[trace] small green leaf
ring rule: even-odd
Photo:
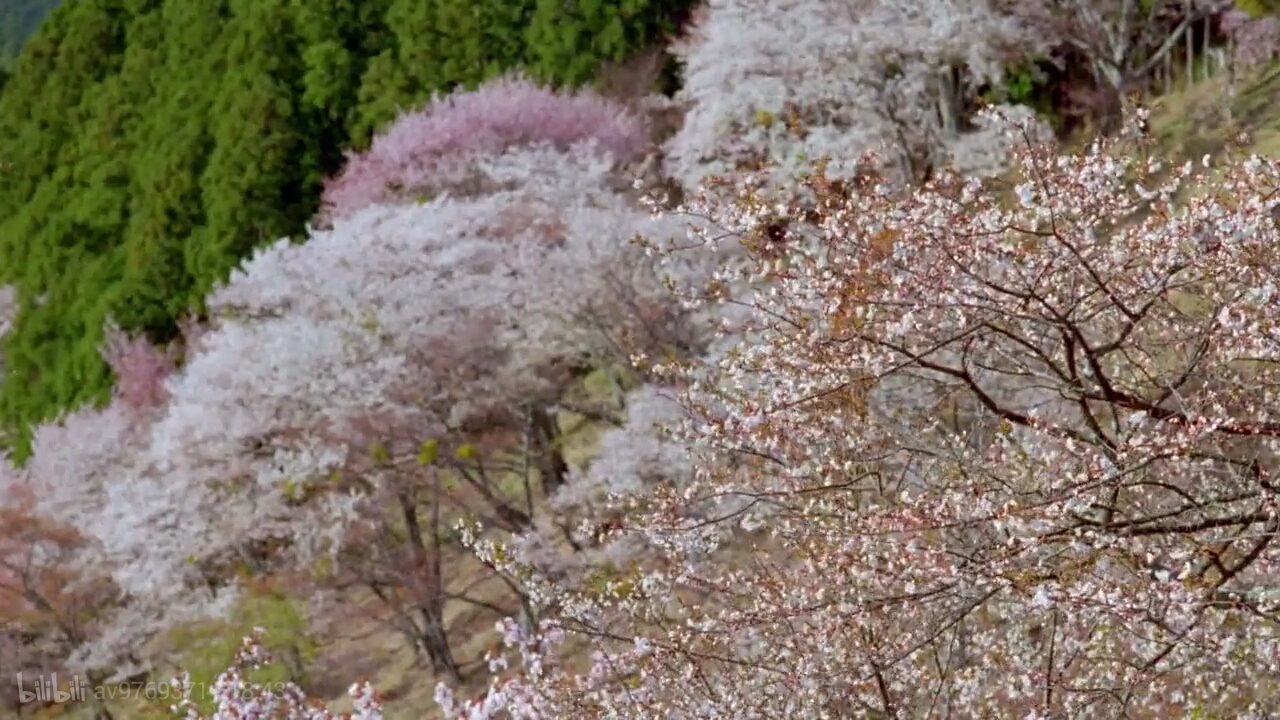
[[[296,501],[302,499],[304,492],[303,484],[293,478],[286,478],[283,483],[283,492],[287,500]]]
[[[439,452],[439,445],[437,440],[433,439],[429,439],[421,444],[417,459],[418,463],[423,466],[433,464],[438,460]]]

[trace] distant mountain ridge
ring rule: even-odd
[[[16,57],[25,41],[34,34],[40,24],[59,3],[59,0],[5,0],[0,6],[0,65],[8,65]]]

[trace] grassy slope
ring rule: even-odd
[[[1232,94],[1224,76],[1197,85],[1187,91],[1165,97],[1153,104],[1152,128],[1165,151],[1180,158],[1197,159],[1206,154],[1216,154],[1239,132],[1251,134],[1251,148],[1262,155],[1280,156],[1280,103],[1280,65],[1274,65],[1241,81]]]

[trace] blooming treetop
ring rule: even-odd
[[[375,137],[368,151],[350,155],[345,169],[326,184],[320,219],[322,226],[374,203],[383,204],[446,192],[470,194],[490,192],[504,186],[502,179],[490,177],[478,163],[500,156],[507,150],[524,147],[549,147],[563,153],[576,145],[589,145],[597,156],[614,161],[634,160],[649,145],[649,131],[644,122],[621,105],[587,90],[572,94],[556,92],[517,75],[492,80],[474,91],[433,98],[423,109],[402,115],[387,131]]]
[[[169,577],[192,555],[208,557],[253,539],[292,536],[300,549],[333,547],[354,506],[346,495],[325,493],[314,515],[297,506],[293,496],[344,466],[350,450],[364,451],[355,421],[371,414],[414,415],[419,440],[443,436],[496,406],[554,390],[539,370],[558,359],[614,353],[611,334],[667,333],[672,315],[662,309],[666,294],[653,272],[646,276],[639,249],[629,245],[634,233],[663,233],[662,223],[591,185],[593,159],[580,157],[565,188],[552,183],[472,200],[441,199],[414,206],[368,208],[299,245],[284,241],[256,255],[209,304],[223,318],[202,340],[203,347],[169,383],[172,400],[149,434],[147,458],[154,471],[133,479],[132,527],[167,528],[165,543],[133,531],[133,570],[141,577]],[[532,150],[521,160],[494,161],[495,173],[507,162],[525,162],[524,175],[536,178],[558,159]],[[171,494],[180,490],[187,510],[175,509]]]
[[[686,414],[673,434],[694,451],[694,472],[679,486],[655,486],[618,524],[646,541],[654,554],[628,569],[574,583],[522,570],[510,547],[479,541],[478,552],[505,562],[550,609],[539,631],[505,626],[520,671],[473,701],[460,701],[442,686],[437,696],[450,718],[628,717],[695,718],[1002,716],[1042,717],[1273,716],[1280,708],[1278,530],[1280,330],[1275,193],[1280,187],[1280,162],[1236,157],[1210,175],[1148,159],[1142,140],[1115,140],[1061,158],[1042,146],[1022,148],[1012,188],[946,175],[904,197],[882,195],[865,186],[850,199],[831,197],[821,174],[809,179],[822,212],[805,211],[812,243],[794,243],[784,259],[756,254],[769,267],[770,289],[753,297],[755,338],[715,361],[671,368]],[[701,210],[734,227],[776,211],[741,196],[705,200]],[[689,509],[726,494],[750,499],[742,509],[713,522]],[[570,636],[593,652],[590,667],[559,663],[553,647]]]
[[[685,64],[683,88],[678,96],[691,106],[681,130],[665,145],[669,173],[693,189],[709,174],[728,175],[769,166],[786,175],[803,170],[809,162],[828,155],[836,160],[830,172],[851,175],[862,152],[879,151],[892,177],[908,180],[921,175],[927,162],[945,163],[955,142],[964,91],[951,70],[957,67],[972,84],[1001,83],[1005,66],[1041,48],[1042,41],[1010,16],[996,11],[986,2],[870,0],[713,0],[700,8],[691,36],[675,48]],[[959,148],[965,171],[988,171],[1003,161],[999,134],[988,132],[980,142],[967,137]]]
[[[1,474],[10,485],[0,492],[0,512],[14,513],[23,521],[6,523],[10,530],[24,523],[41,530],[24,541],[29,548],[53,545],[59,550],[28,566],[55,580],[61,602],[35,604],[40,611],[34,617],[57,622],[61,604],[78,602],[86,595],[97,595],[97,600],[76,611],[83,625],[76,632],[60,632],[58,661],[73,653],[72,666],[80,663],[91,672],[106,666],[125,675],[137,669],[133,664],[138,634],[156,627],[157,604],[121,602],[133,594],[143,594],[149,588],[160,588],[164,597],[182,584],[188,568],[180,566],[178,574],[165,578],[132,572],[133,553],[120,554],[120,548],[146,548],[146,533],[137,532],[135,483],[146,474],[147,429],[168,400],[164,382],[173,367],[171,353],[153,347],[145,340],[110,329],[102,354],[119,379],[111,400],[105,408],[81,408],[34,429],[31,457],[21,469],[12,467],[7,458]],[[203,617],[224,607],[178,602],[168,607],[169,621]],[[172,487],[151,501],[183,507]],[[10,547],[0,549],[0,563],[14,561]]]

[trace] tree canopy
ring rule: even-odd
[[[181,315],[199,311],[205,294],[255,248],[286,236],[301,237],[318,206],[324,178],[341,170],[347,150],[365,147],[377,129],[436,94],[466,88],[517,67],[554,86],[580,86],[604,61],[619,61],[673,29],[691,4],[688,0],[574,3],[355,0],[73,0],[56,9],[25,46],[0,94],[0,280],[18,287],[22,307],[4,344],[7,372],[0,386],[0,424],[15,434],[17,455],[24,456],[30,425],[76,406],[106,400],[112,377],[97,352],[107,317],[162,344],[176,337]],[[18,2],[0,13],[1,44],[16,18],[24,23],[48,3]]]

